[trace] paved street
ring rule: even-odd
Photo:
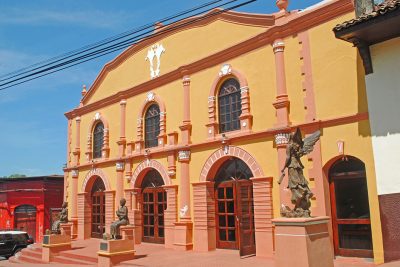
[[[118,266],[125,266],[156,267],[160,266],[167,267],[229,267],[237,266],[250,267],[276,267],[275,263],[273,259],[260,258],[256,257],[240,258],[237,250],[219,250],[203,253],[190,251],[184,252],[164,248],[163,245],[155,244],[143,243],[135,247],[136,253],[136,260],[124,262]],[[100,239],[91,239],[83,241],[74,241],[73,248],[69,253],[93,257],[96,257]],[[369,267],[376,266],[371,259],[348,258],[338,257],[335,261],[335,267]],[[1,261],[0,266],[27,266],[27,264],[13,264],[6,261]],[[386,264],[378,265],[384,267],[396,267],[400,266],[400,261]],[[71,265],[51,263],[51,266],[79,266],[77,265]],[[42,266],[35,264],[28,264],[34,266]]]

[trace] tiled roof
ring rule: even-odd
[[[364,22],[368,21],[372,19],[386,14],[394,11],[400,9],[400,0],[387,0],[382,3],[376,6],[374,11],[368,14],[364,14],[359,17],[342,23],[335,26],[334,31],[339,31]]]

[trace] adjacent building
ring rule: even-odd
[[[396,211],[400,209],[400,166],[398,162],[399,157],[397,153],[400,149],[400,125],[398,121],[400,114],[400,75],[400,0],[373,1],[362,0],[356,2],[356,6],[367,7],[358,9],[357,18],[338,24],[334,29],[336,37],[351,43],[357,47],[366,73],[365,79],[366,83],[369,115],[376,172],[377,186],[381,215],[385,261],[400,259],[400,252],[399,248],[400,240],[399,230],[400,226],[400,216]]]
[[[0,178],[0,229],[14,229],[26,231],[34,238],[35,242],[41,242],[46,229],[51,229],[50,225],[52,209],[56,209],[60,208],[63,201],[64,177],[61,175],[51,175],[49,176],[21,177],[22,178]]]
[[[351,0],[324,1],[301,11],[287,11],[287,1],[277,1],[279,12],[272,14],[254,14],[215,10],[194,19],[190,18],[167,26],[156,24],[154,35],[128,48],[103,68],[88,91],[84,88],[79,106],[66,113],[68,124],[67,166],[65,170],[65,199],[69,203],[70,219],[74,224],[74,235],[78,238],[100,238],[115,218],[115,211],[122,197],[127,199],[130,222],[136,226],[135,241],[161,243],[166,247],[183,250],[210,251],[219,248],[240,250],[242,255],[273,256],[275,233],[270,219],[280,216],[281,204],[291,205],[287,182],[276,184],[285,161],[288,134],[299,127],[305,135],[321,129],[322,135],[313,152],[303,159],[305,174],[315,195],[312,200],[312,216],[331,216],[330,234],[335,255],[373,257],[376,263],[383,262],[382,229],[375,173],[373,146],[362,60],[357,51],[351,44],[337,40],[331,31],[334,26],[353,17],[354,8]]]

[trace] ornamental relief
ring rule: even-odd
[[[161,57],[161,56],[165,51],[165,49],[162,44],[157,43],[150,47],[150,48],[145,59],[147,61],[149,61],[150,66],[150,75],[151,79],[153,79],[159,77],[160,73]]]

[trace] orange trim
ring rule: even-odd
[[[204,165],[201,171],[199,180],[200,182],[209,181],[214,181],[214,177],[220,166],[228,159],[232,157],[238,158],[244,161],[248,166],[252,172],[253,177],[263,177],[264,175],[261,166],[257,162],[253,156],[243,149],[235,146],[230,146],[226,148],[226,152],[224,149],[219,149],[213,153],[211,155],[207,160]]]
[[[130,184],[132,188],[141,188],[141,184],[145,176],[149,170],[153,169],[157,170],[162,177],[164,181],[164,185],[172,185],[171,179],[169,177],[165,167],[159,162],[155,160],[145,160],[138,165],[133,173]]]
[[[147,38],[135,45],[133,45],[127,49],[114,59],[105,65],[96,79],[90,89],[82,99],[82,103],[86,103],[90,98],[95,90],[101,83],[109,72],[116,68],[135,53],[154,43],[167,37],[182,31],[204,26],[218,20],[221,20],[234,23],[239,24],[263,27],[274,25],[274,16],[268,15],[245,13],[230,11],[218,14],[205,19],[201,19],[197,22],[179,28],[179,26],[199,18],[209,16],[211,13],[220,11],[222,9],[216,9],[196,18],[189,18],[164,27],[153,37]]]
[[[119,101],[153,89],[181,78],[183,69],[186,76],[225,62],[256,49],[269,44],[278,38],[282,39],[321,24],[334,18],[354,10],[351,0],[336,0],[310,12],[298,13],[293,13],[293,20],[288,16],[288,22],[286,23],[273,26],[269,23],[263,24],[270,27],[264,32],[243,42],[199,60],[178,68],[157,78],[132,87],[123,89],[113,95],[93,103],[82,106],[64,114],[68,118],[72,118],[101,108]],[[167,34],[148,39],[128,49],[110,63],[106,64],[95,81],[91,88],[85,96],[83,100],[85,104],[109,71],[119,66],[122,62],[136,52],[168,35]],[[240,19],[242,19],[242,24],[247,24],[245,19],[235,12],[235,16],[229,18],[221,15],[208,22],[209,23],[219,18],[232,22],[240,23]],[[264,17],[264,21],[269,21],[270,16],[256,15],[258,21]],[[202,26],[208,23],[203,20],[203,24],[193,25],[185,29]],[[234,22],[233,18],[239,19]],[[261,26],[259,23],[254,25]],[[176,32],[172,31],[171,34]]]
[[[139,110],[139,113],[137,121],[137,137],[138,141],[143,141],[143,123],[145,114],[149,106],[155,103],[159,106],[160,112],[160,132],[159,136],[165,136],[166,132],[166,109],[164,101],[163,101],[159,95],[155,94],[152,100],[147,99],[145,100]],[[163,147],[166,143],[164,141],[162,145]]]
[[[95,180],[96,180],[95,177],[100,177],[102,180],[105,186],[105,190],[107,191],[111,191],[111,188],[109,180],[105,174],[101,169],[95,168],[97,169],[93,169],[89,172],[86,175],[81,188],[81,193],[86,192],[90,192],[91,189]]]
[[[88,161],[92,160],[92,144],[93,134],[94,128],[98,122],[99,121],[103,122],[104,128],[104,137],[102,151],[102,155],[101,159],[103,159],[108,158],[109,154],[109,124],[107,119],[102,115],[100,115],[99,119],[93,119],[90,127],[89,128],[87,144],[86,155],[86,161]],[[98,160],[100,159],[95,159]]]
[[[290,127],[280,128],[271,128],[263,131],[255,132],[246,132],[236,131],[238,134],[229,134],[229,141],[231,143],[253,140],[252,141],[259,139],[268,140],[272,141],[273,138],[277,133],[294,131],[298,127],[307,132],[311,129],[319,129],[363,121],[369,119],[368,112],[364,113],[359,113],[352,115],[317,121],[291,125]],[[190,150],[210,148],[221,145],[221,140],[215,139],[210,139],[196,144],[182,145],[170,145],[163,147],[158,147],[152,148],[151,155],[158,157],[163,155],[167,156],[171,152],[176,152],[180,150]],[[145,159],[144,152],[134,153],[122,158],[106,159],[92,163],[81,164],[79,167],[85,168],[86,167],[98,167],[126,159]],[[75,168],[66,168],[65,171],[69,171]]]
[[[208,133],[207,134],[208,138],[215,138],[219,133],[217,115],[217,109],[218,95],[220,88],[221,84],[225,81],[230,78],[234,78],[239,82],[241,93],[241,98],[242,110],[240,118],[240,131],[247,130],[251,130],[252,116],[250,112],[250,100],[248,83],[246,77],[238,70],[233,68],[229,64],[229,70],[227,74],[219,73],[215,79],[210,89],[208,100],[208,114],[209,122],[206,124]]]

